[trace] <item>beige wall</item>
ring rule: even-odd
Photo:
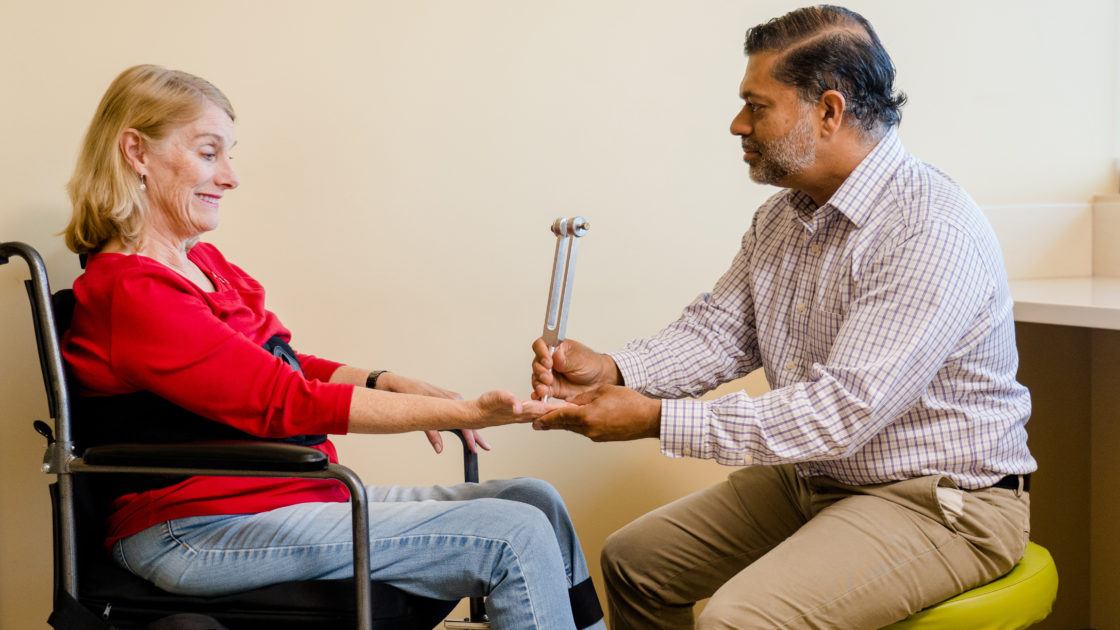
[[[68,285],[78,269],[55,234],[68,218],[64,188],[82,132],[102,91],[117,72],[133,63],[154,62],[201,74],[224,89],[238,110],[240,189],[226,198],[222,227],[211,239],[270,288],[270,304],[294,331],[297,347],[344,361],[421,376],[472,396],[492,386],[526,391],[529,341],[539,332],[553,240],[546,227],[555,216],[583,213],[595,225],[582,250],[569,334],[604,350],[656,329],[719,276],[757,204],[773,191],[750,183],[726,125],[736,109],[743,29],[796,6],[791,2],[601,2],[264,2],[0,2],[0,240],[25,240],[43,252],[56,286]],[[875,23],[899,68],[899,86],[910,94],[901,134],[909,149],[958,178],[983,205],[1075,204],[1116,188],[1116,1],[867,1],[850,3]],[[49,527],[45,477],[37,472],[42,443],[28,425],[46,412],[21,285],[25,271],[18,264],[0,268],[0,419],[9,430],[0,445],[0,629],[39,628],[49,609]],[[489,432],[496,450],[482,459],[483,476],[535,475],[553,481],[569,501],[593,565],[607,533],[654,506],[720,479],[728,472],[710,463],[661,459],[654,442],[594,446],[580,437],[513,427]],[[432,482],[455,479],[457,458],[431,456],[421,436],[340,438],[343,457],[369,481]]]

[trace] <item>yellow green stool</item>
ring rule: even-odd
[[[1032,542],[1028,544],[1022,559],[1009,573],[992,582],[964,593],[918,612],[905,620],[889,626],[885,630],[1016,630],[1028,627],[1043,620],[1051,611],[1057,593],[1058,577],[1054,561],[1046,549]]]

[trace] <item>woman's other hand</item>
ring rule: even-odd
[[[456,400],[462,400],[462,396],[458,393],[421,380],[407,377],[391,372],[384,372],[377,378],[377,388],[392,392],[419,395]],[[478,447],[488,451],[492,448],[478,430],[462,429],[469,452],[478,453]],[[424,431],[424,433],[436,454],[442,453],[444,446],[440,431]]]
[[[456,392],[442,388],[421,380],[407,377],[393,372],[383,372],[377,378],[377,388],[386,391],[458,400],[462,400],[462,396]]]

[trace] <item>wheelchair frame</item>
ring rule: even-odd
[[[43,421],[35,421],[35,429],[49,441],[41,464],[43,473],[57,476],[60,518],[58,571],[63,591],[78,600],[78,562],[73,475],[91,473],[209,476],[279,477],[338,480],[346,486],[350,494],[352,517],[356,628],[360,630],[372,630],[372,592],[370,580],[356,577],[370,574],[369,523],[366,490],[359,477],[347,467],[329,462],[323,453],[306,447],[268,442],[245,442],[230,450],[227,443],[204,442],[164,445],[109,445],[90,448],[81,456],[75,455],[71,432],[70,401],[53,308],[48,276],[42,258],[34,248],[19,242],[0,243],[0,265],[7,263],[12,255],[24,259],[29,267],[31,279],[25,281],[35,320],[36,344],[47,390],[49,409],[57,434]],[[470,451],[463,432],[454,430],[463,444],[465,481],[478,482],[477,454]],[[470,623],[485,623],[483,597],[470,599]],[[164,466],[169,459],[181,465]]]

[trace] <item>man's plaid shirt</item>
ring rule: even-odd
[[[662,399],[661,445],[665,455],[711,458],[728,465],[797,463],[801,475],[824,475],[848,484],[870,484],[936,474],[947,475],[964,489],[988,487],[1005,475],[1032,472],[1037,466],[1027,447],[1025,426],[1031,409],[1029,392],[1014,379],[1018,364],[1011,299],[998,241],[976,203],[948,176],[908,155],[892,129],[850,175],[827,203],[819,208],[806,193],[788,190],[776,194],[759,209],[731,266],[711,292],[700,295],[676,321],[654,336],[633,341],[613,356],[628,387]],[[762,366],[773,390],[754,399],[740,392],[708,402],[691,398]]]

